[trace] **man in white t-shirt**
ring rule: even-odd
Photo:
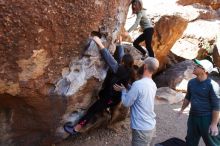
[[[141,79],[136,81],[132,84],[131,88],[128,92],[123,86],[117,85],[115,85],[114,88],[117,91],[122,91],[122,104],[127,107],[130,107],[131,113],[131,118],[132,138],[132,146],[149,146],[156,130],[155,128],[156,124],[156,120],[155,119],[156,115],[154,112],[154,100],[156,93],[157,88],[155,83],[152,79],[152,75],[156,72],[159,66],[159,63],[157,59],[152,57],[148,57],[148,58],[144,60],[144,64],[142,67],[143,71],[143,75]]]

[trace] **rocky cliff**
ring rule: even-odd
[[[10,0],[1,0],[0,3],[0,89],[0,145],[49,145],[54,139],[57,127],[59,127],[62,117],[71,103],[76,107],[70,110],[89,105],[93,92],[97,89],[102,81],[94,73],[82,80],[81,84],[75,84],[75,91],[70,91],[67,98],[65,89],[62,89],[62,94],[55,92],[56,85],[70,68],[71,63],[76,63],[79,59],[89,36],[92,31],[99,31],[106,37],[106,46],[110,46],[123,26],[126,18],[129,0],[116,0],[112,1],[104,0],[61,0],[57,1],[49,0],[22,0],[18,1]],[[81,74],[82,72],[76,68],[74,74]],[[87,61],[80,64],[91,62],[87,56]],[[71,86],[69,85],[62,85],[62,87]],[[59,135],[56,139],[60,139]],[[101,69],[96,72],[101,72]]]
[[[68,136],[63,130],[62,125],[69,121],[74,123],[97,98],[97,93],[106,74],[106,68],[98,51],[96,44],[89,39],[91,32],[98,31],[101,33],[103,42],[107,48],[114,52],[116,38],[123,29],[126,19],[130,0],[83,0],[79,1],[75,0],[61,0],[57,1],[49,0],[22,0],[18,1],[10,0],[0,0],[0,100],[0,145],[23,145],[21,146],[50,145]],[[164,13],[159,16],[157,12],[153,15],[152,11],[148,11],[155,23],[153,42],[153,46],[156,56],[160,62],[160,70],[166,68],[168,54],[173,46],[179,38],[184,38],[183,34],[188,25],[188,21],[192,21],[206,17],[200,11],[193,13],[184,7],[180,12]],[[84,131],[107,123],[108,115],[99,115],[98,121],[85,128]],[[131,50],[127,49],[135,54],[135,59],[141,59],[136,49],[132,48]],[[209,10],[213,18],[218,17],[217,12]],[[168,7],[159,4],[160,8],[151,8],[155,10],[164,10],[160,7]],[[187,5],[192,3],[179,1],[182,5]],[[212,7],[217,9],[216,5]],[[124,110],[124,116],[127,110]],[[126,47],[131,49],[131,46]]]

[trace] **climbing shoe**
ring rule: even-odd
[[[77,135],[80,133],[76,131],[75,131],[73,126],[68,123],[67,122],[64,126],[64,128],[65,132],[66,132],[73,136],[73,135]]]

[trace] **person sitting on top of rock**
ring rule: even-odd
[[[120,103],[121,99],[121,92],[114,91],[113,89],[113,85],[117,83],[121,85],[122,83],[125,87],[129,88],[128,87],[129,82],[134,80],[134,76],[133,65],[134,61],[133,57],[129,54],[124,54],[124,49],[121,45],[117,46],[114,57],[117,58],[116,61],[110,53],[108,49],[104,47],[102,43],[100,38],[94,35],[93,40],[95,41],[99,48],[102,56],[103,56],[104,60],[109,67],[109,69],[107,73],[107,75],[102,85],[102,88],[99,93],[99,99],[90,107],[86,113],[79,121],[75,126],[69,125],[67,122],[64,126],[64,130],[68,133],[72,135],[74,135],[78,133],[82,127],[86,125],[89,121],[96,113],[101,112],[105,109],[112,107]]]

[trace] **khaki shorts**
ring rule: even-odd
[[[132,146],[150,146],[153,138],[156,137],[156,128],[152,129],[154,130],[138,130],[132,129]]]

